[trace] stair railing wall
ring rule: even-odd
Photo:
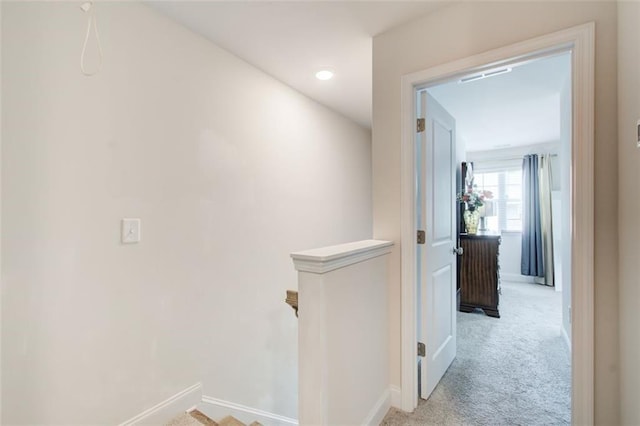
[[[388,260],[393,244],[386,241],[367,240],[351,243],[291,254],[298,272],[299,358],[299,425],[379,424],[390,406],[389,384],[388,303]]]

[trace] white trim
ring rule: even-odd
[[[201,401],[202,395],[202,383],[197,383],[182,391],[176,394],[162,402],[148,409],[128,420],[118,426],[151,425],[165,424],[175,417],[187,411]]]
[[[298,420],[258,409],[227,401],[211,397],[206,395],[202,397],[202,404],[197,408],[211,418],[219,420],[228,415],[231,415],[248,424],[254,421],[257,421],[265,426],[280,425],[298,425]]]
[[[594,425],[595,387],[595,352],[594,273],[595,255],[594,227],[595,194],[594,167],[595,139],[594,135],[595,123],[595,23],[585,24],[581,32],[575,35],[573,60],[572,91],[573,106],[571,184],[571,258],[571,281],[572,317],[571,321],[572,355],[571,359],[572,373],[572,423],[578,425]]]
[[[364,240],[356,242],[293,253],[291,254],[296,270],[299,271],[322,274],[376,257],[386,254],[391,252],[392,242],[375,240]]]
[[[392,385],[390,386],[391,406],[397,408],[401,408],[402,401],[401,398],[401,390],[398,386]]]
[[[417,365],[415,349],[408,350],[409,345],[415,346],[417,340],[416,307],[416,268],[415,261],[417,253],[414,235],[416,231],[415,178],[415,143],[414,120],[416,116],[415,82],[420,81],[404,75],[402,79],[401,102],[401,244],[400,250],[401,256],[401,392],[401,403],[400,407],[403,411],[412,412],[417,406],[418,401],[417,382]]]
[[[594,139],[594,113],[595,23],[582,25],[462,59],[403,76],[401,84],[401,122],[402,126],[401,143],[401,219],[401,343],[401,370],[402,410],[411,411],[417,406],[417,371],[415,351],[416,333],[415,249],[414,150],[415,110],[414,93],[416,89],[447,80],[461,74],[493,67],[520,62],[562,51],[572,50],[572,82],[573,86],[571,179],[572,209],[571,247],[572,251],[572,332],[573,346],[576,350],[572,351],[572,424],[589,425],[594,423]]]
[[[572,353],[571,342],[571,340],[568,335],[565,328],[564,327],[564,323],[561,327],[561,333],[564,340],[566,344],[570,354]]]
[[[381,424],[384,418],[389,410],[391,406],[391,399],[390,390],[386,389],[372,408],[370,412],[365,419],[362,424],[365,425],[372,425],[377,426]]]

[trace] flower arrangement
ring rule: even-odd
[[[475,185],[473,186],[467,187],[467,190],[458,194],[457,198],[460,203],[465,203],[468,211],[474,211],[478,208],[484,205],[485,199],[490,199],[494,197],[491,191],[478,191]]]

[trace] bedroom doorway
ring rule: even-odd
[[[509,67],[562,52],[570,52],[572,82],[570,95],[575,107],[571,120],[571,167],[573,174],[570,184],[571,192],[574,196],[571,211],[571,219],[574,226],[570,239],[574,261],[571,265],[573,306],[571,329],[572,353],[572,422],[577,423],[589,423],[593,417],[593,235],[588,231],[593,226],[593,182],[587,178],[593,174],[593,24],[587,24],[472,57],[406,76],[403,80],[403,117],[404,139],[408,142],[403,144],[403,194],[402,283],[402,313],[403,319],[402,338],[402,405],[404,410],[411,411],[417,406],[417,364],[409,360],[415,359],[416,314],[417,306],[415,283],[415,201],[412,197],[415,150],[413,143],[414,133],[410,130],[415,124],[415,106],[410,104],[418,90],[449,79],[475,74],[489,73],[500,67]]]

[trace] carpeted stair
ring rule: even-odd
[[[192,411],[184,413],[171,420],[166,426],[203,426],[201,425],[210,426],[247,426],[246,424],[232,416],[227,416],[217,422],[213,420],[198,410],[192,410]],[[248,426],[263,426],[258,422],[254,421]]]

